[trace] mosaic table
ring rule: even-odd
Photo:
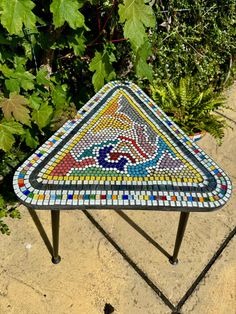
[[[52,221],[53,246],[54,250],[52,261],[57,264],[60,260],[58,253],[59,233],[59,218],[60,210],[67,209],[114,209],[118,210],[133,209],[168,211],[180,211],[180,216],[173,255],[169,261],[176,263],[178,254],[190,212],[199,211],[208,212],[222,207],[230,197],[232,187],[229,179],[222,169],[211,159],[180,129],[139,87],[132,83],[110,82],[101,89],[77,114],[74,120],[70,120],[62,127],[30,157],[22,165],[15,173],[13,184],[15,192],[22,203],[31,208],[51,210]]]

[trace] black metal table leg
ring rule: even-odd
[[[59,242],[59,227],[60,215],[60,211],[58,210],[51,210],[51,214],[52,230],[53,248],[53,252],[52,261],[54,264],[58,264],[61,260],[61,258],[58,254]]]
[[[178,263],[178,259],[177,259],[180,247],[182,242],[186,227],[189,216],[189,212],[181,212],[180,215],[178,228],[176,238],[175,245],[174,249],[173,256],[169,259],[170,263],[175,265]]]

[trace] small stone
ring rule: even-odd
[[[29,243],[25,243],[25,247],[28,251],[29,250],[32,248],[32,245]]]

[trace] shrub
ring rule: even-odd
[[[175,86],[172,82],[168,82],[160,86],[155,82],[150,86],[152,94],[152,97],[157,103],[172,119],[175,123],[179,125],[184,132],[189,135],[194,135],[194,133],[205,131],[212,135],[218,142],[220,144],[224,135],[224,129],[226,125],[226,121],[216,114],[215,110],[224,108],[225,98],[218,92],[214,92],[211,87],[201,90],[194,79],[189,77],[180,78],[178,85]]]

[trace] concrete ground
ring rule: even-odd
[[[131,314],[167,314],[171,313],[222,314],[236,314],[236,242],[234,238],[236,221],[235,211],[236,197],[234,192],[231,199],[223,209],[209,213],[191,213],[189,221],[179,257],[180,263],[173,267],[168,261],[167,255],[172,253],[178,221],[178,213],[170,212],[124,211],[120,214],[114,211],[62,211],[61,216],[60,251],[63,260],[57,265],[51,264],[51,230],[50,213],[46,211],[29,212],[25,207],[21,206],[22,220],[8,221],[13,233],[9,237],[1,235],[0,246],[0,314],[100,314],[104,313]],[[226,110],[224,113],[233,129],[228,129],[222,146],[218,147],[209,136],[205,136],[199,144],[228,174],[236,187],[236,165],[235,161],[236,151],[236,111]],[[229,92],[228,104],[236,110],[236,85]]]

